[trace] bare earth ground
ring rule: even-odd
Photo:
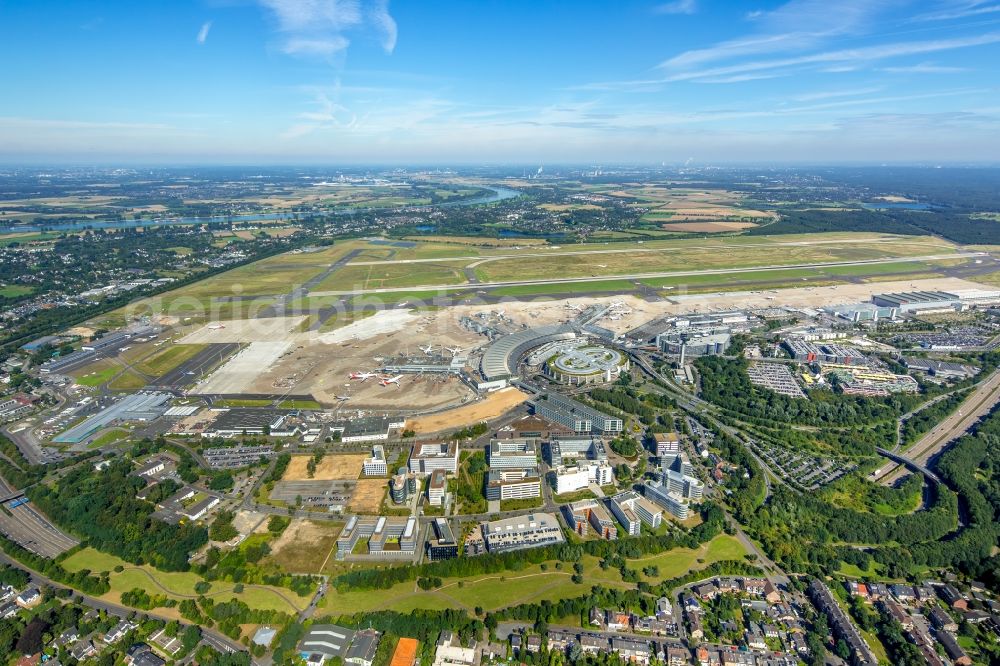
[[[377,513],[387,492],[388,484],[385,479],[377,478],[373,479],[359,479],[349,504],[351,510],[356,513],[371,514]]]
[[[318,573],[335,545],[337,537],[343,527],[343,523],[327,523],[295,518],[278,539],[269,544],[272,552],[271,559],[280,564],[284,570],[297,573]]]
[[[457,347],[467,350],[485,343],[485,338],[460,328],[457,319],[438,312],[427,313],[391,308],[330,332],[294,332],[301,317],[225,321],[225,329],[211,323],[185,336],[183,340],[211,339],[220,342],[250,342],[249,347],[240,352],[195,388],[191,393],[208,394],[310,394],[322,404],[332,406],[340,403],[338,396],[349,395],[351,409],[422,411],[447,407],[472,397],[472,392],[456,377],[407,375],[398,386],[382,387],[375,378],[362,382],[348,380],[351,372],[376,370],[383,361],[404,353],[420,357],[420,346]]]
[[[461,428],[473,424],[498,417],[524,402],[528,395],[515,388],[510,387],[491,393],[487,394],[486,398],[478,402],[435,414],[415,418],[407,421],[407,427],[418,433],[428,433]]]
[[[363,454],[327,454],[317,465],[312,480],[351,480],[358,479],[362,470],[362,464],[367,455]],[[282,480],[291,481],[309,480],[307,469],[308,462],[313,456],[307,455],[292,457]]]

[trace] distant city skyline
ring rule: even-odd
[[[594,2],[425,2],[390,0],[180,0],[170,3],[17,1],[0,0],[0,50],[6,63],[0,118],[0,162],[7,164],[487,164],[574,163],[761,164],[998,163],[1000,149],[1000,0],[881,0],[725,2],[717,0]]]

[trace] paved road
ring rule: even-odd
[[[500,287],[523,286],[540,286],[556,284],[600,282],[610,280],[634,280],[746,273],[765,271],[786,271],[803,269],[851,266],[882,265],[920,261],[930,261],[962,258],[983,257],[985,253],[973,252],[955,252],[957,253],[903,257],[895,257],[858,261],[822,262],[789,265],[785,264],[757,266],[744,268],[710,269],[687,271],[657,272],[635,274],[556,278],[518,281],[500,281],[476,284],[425,285],[406,287],[392,287],[369,289],[338,291],[323,291],[311,292],[309,296],[340,296],[403,292],[408,292],[417,289],[427,291],[447,291],[485,289]],[[420,260],[408,260],[415,262]]]
[[[1000,368],[980,383],[977,387],[955,411],[926,434],[905,452],[906,457],[920,464],[924,464],[958,438],[966,433],[1000,401]],[[906,473],[906,469],[897,464],[889,464],[879,469],[872,475],[872,479],[887,485],[894,483]]]

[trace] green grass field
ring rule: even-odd
[[[573,570],[568,564],[557,570],[554,562],[548,563],[544,572],[540,564],[503,574],[444,579],[441,587],[430,591],[421,590],[414,582],[401,583],[385,590],[350,591],[345,593],[331,591],[322,602],[322,609],[332,614],[360,612],[383,609],[407,612],[420,608],[446,608],[463,607],[469,609],[479,606],[488,611],[523,603],[536,603],[543,600],[553,600],[587,594],[592,586],[597,584],[632,588],[633,584],[623,583],[617,569],[601,570],[596,557],[584,557],[583,584],[576,584],[571,581]],[[651,557],[627,561],[630,568],[640,569],[654,564],[660,569],[657,581],[680,576],[692,570],[701,569],[721,560],[742,559],[745,552],[739,541],[733,537],[720,535],[697,550],[677,549]],[[655,580],[644,576],[646,582]]]
[[[33,292],[33,288],[31,287],[19,285],[9,285],[0,287],[0,297],[10,298],[14,298],[26,295]]]
[[[497,288],[489,290],[490,294],[501,296],[521,297],[530,296],[543,296],[553,294],[566,294],[604,292],[615,293],[629,292],[635,290],[636,286],[633,282],[626,280],[598,280],[600,281],[559,283],[540,285],[523,285]]]
[[[92,387],[96,387],[107,382],[118,373],[122,371],[122,368],[105,360],[101,360],[88,365],[81,369],[75,377],[75,382],[83,386]]]
[[[129,431],[121,429],[115,429],[104,433],[99,437],[93,440],[88,446],[89,449],[94,449],[109,445],[127,438],[130,434]]]
[[[62,562],[63,567],[72,572],[85,569],[98,573],[106,571],[110,573],[111,590],[103,598],[119,602],[121,594],[135,588],[141,588],[152,594],[159,594],[178,599],[197,597],[194,586],[203,580],[199,575],[189,572],[164,572],[149,566],[136,567],[114,556],[89,548],[84,548]],[[214,581],[207,595],[219,602],[237,598],[252,608],[293,613],[305,607],[310,599],[299,596],[290,590],[268,586],[245,585],[242,593],[233,593],[233,583]],[[125,567],[123,571],[117,573],[113,570],[118,566]]]
[[[468,260],[461,260],[456,263],[401,263],[370,265],[348,265],[331,275],[315,287],[315,291],[332,290],[346,290],[392,288],[403,288],[440,285],[463,284],[467,281],[463,269]]]
[[[160,377],[196,355],[205,349],[207,345],[197,344],[172,344],[155,353],[134,366],[136,370],[153,377]]]

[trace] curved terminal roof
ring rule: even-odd
[[[486,381],[508,378],[515,374],[517,361],[521,355],[529,349],[552,341],[575,338],[576,334],[572,326],[565,324],[559,324],[528,329],[500,338],[491,344],[482,357],[480,369]]]

